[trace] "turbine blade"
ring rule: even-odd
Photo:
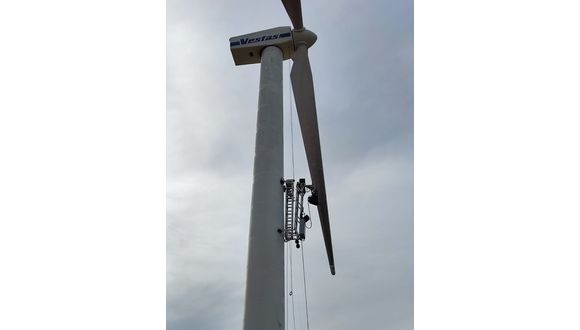
[[[301,6],[301,1],[299,0],[282,0],[282,2],[286,10],[288,15],[292,22],[294,29],[298,30],[303,28],[303,24]]]
[[[291,80],[304,144],[311,177],[313,185],[317,192],[318,196],[318,212],[330,267],[332,275],[335,275],[335,269],[331,237],[327,202],[323,169],[318,127],[313,84],[312,74],[308,57],[308,48],[303,44],[299,45],[294,54],[294,63],[291,72]]]

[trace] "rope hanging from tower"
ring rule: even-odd
[[[301,252],[305,308],[307,329],[309,330],[309,317],[304,257],[304,250],[305,230],[311,228],[313,224],[307,225],[310,220],[310,204],[318,205],[318,198],[315,188],[311,185],[307,185],[305,179],[301,178],[295,181],[294,144],[292,100],[291,96],[292,94],[291,84],[289,84],[289,109],[290,123],[291,145],[292,179],[280,180],[284,190],[285,206],[285,211],[283,228],[278,230],[282,235],[284,242],[294,241],[299,249],[302,241],[302,248]],[[294,300],[293,267],[293,249],[289,246],[285,245],[285,254],[286,258],[285,267],[285,285],[287,294],[285,299],[286,329],[290,329],[289,323],[290,319],[289,314],[292,313],[292,328],[296,330],[296,314]],[[308,214],[306,214],[304,204],[304,198],[308,190],[311,194],[307,199],[308,203]],[[290,303],[293,309],[290,312]]]

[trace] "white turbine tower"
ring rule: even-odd
[[[285,320],[284,309],[284,243],[303,240],[305,223],[309,220],[303,209],[303,198],[308,188],[312,194],[307,200],[317,206],[331,273],[335,275],[335,270],[318,128],[312,74],[308,57],[308,49],[316,42],[317,36],[303,26],[300,0],[281,0],[295,28],[279,27],[230,38],[230,48],[236,65],[261,63],[257,124],[251,205],[244,321],[243,330],[262,330],[283,329]],[[291,80],[312,183],[307,186],[302,178],[294,187],[294,180],[283,180],[283,108],[282,61],[292,58]]]

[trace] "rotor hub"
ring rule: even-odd
[[[297,49],[300,44],[304,44],[309,48],[315,43],[317,39],[317,35],[311,31],[304,28],[300,29],[294,29],[292,32],[294,41],[295,49],[296,47]]]

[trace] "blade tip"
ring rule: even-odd
[[[337,274],[335,273],[335,269],[334,265],[330,265],[331,274],[333,275]]]

